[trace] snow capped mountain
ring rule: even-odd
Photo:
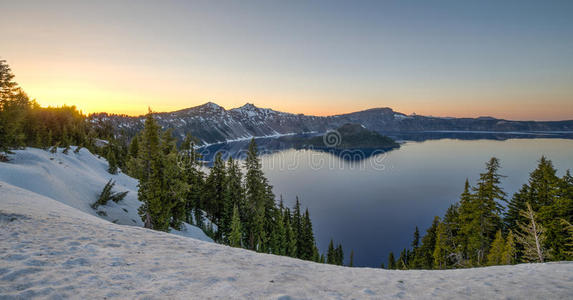
[[[532,121],[514,121],[497,119],[489,117],[471,118],[443,118],[414,115],[408,115],[394,111],[390,108],[377,108],[351,113],[325,117],[281,112],[267,108],[260,108],[250,103],[228,110],[212,102],[202,105],[172,112],[156,113],[155,117],[163,128],[172,128],[177,136],[182,138],[189,133],[206,144],[253,137],[282,135],[309,132],[325,132],[330,129],[337,128],[347,123],[361,124],[366,128],[383,134],[395,132],[458,131],[493,131],[506,132],[529,131],[573,131],[573,121],[538,122]],[[90,121],[96,124],[100,123],[111,122],[113,128],[128,135],[133,135],[143,127],[144,116],[134,117],[101,113],[90,116]]]

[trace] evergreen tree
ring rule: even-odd
[[[350,257],[349,267],[354,267],[354,252],[355,251],[351,250]]]
[[[331,239],[328,247],[327,254],[326,263],[329,264],[336,264],[336,255],[335,251],[334,244],[333,240]]]
[[[117,174],[118,172],[118,166],[116,157],[115,153],[112,148],[112,146],[108,146],[108,152],[106,156],[108,161],[108,172],[111,174]]]
[[[233,212],[233,207],[237,206],[240,215],[241,208],[244,207],[244,202],[242,180],[242,175],[238,163],[230,156],[227,162],[225,184],[224,193],[225,191],[223,210],[220,229],[221,230],[223,239],[225,239],[230,230],[231,220]]]
[[[388,256],[388,269],[393,270],[391,269],[396,269],[396,263],[393,252],[390,252]]]
[[[141,177],[139,182],[138,199],[143,202],[139,209],[139,213],[143,221],[146,228],[164,231],[168,230],[171,217],[171,210],[170,199],[167,198],[165,192],[164,156],[161,151],[160,144],[159,128],[154,119],[150,110],[147,116],[141,138],[140,149],[138,156],[138,161]]]
[[[297,255],[297,240],[295,231],[292,226],[290,213],[289,208],[285,209],[284,217],[286,237],[286,241],[287,245],[286,250],[286,255],[290,256],[291,257],[296,257]]]
[[[517,251],[516,248],[515,239],[512,231],[510,230],[507,236],[502,259],[502,264],[506,265],[511,264],[515,264],[516,262],[516,255]]]
[[[497,230],[501,228],[501,216],[502,208],[498,201],[505,201],[505,193],[500,186],[502,175],[499,175],[498,171],[500,167],[499,160],[493,156],[486,164],[486,172],[481,174],[476,187],[474,189],[474,194],[469,198],[470,200],[464,208],[464,221],[462,229],[467,239],[467,254],[474,265],[483,265],[488,250]]]
[[[417,225],[415,228],[414,236],[413,238],[412,245],[413,249],[414,249],[418,248],[420,241],[420,235],[419,230]]]
[[[451,251],[449,248],[448,239],[448,235],[445,223],[440,222],[437,227],[436,232],[436,243],[433,254],[434,260],[434,264],[435,268],[440,269],[444,269],[448,267],[447,259],[448,261],[448,255]]]
[[[499,265],[504,264],[504,255],[506,251],[505,247],[506,243],[502,235],[502,234],[501,230],[498,230],[496,234],[495,238],[491,245],[487,258],[487,264],[490,265]]]
[[[415,264],[420,266],[424,269],[432,269],[434,265],[434,254],[436,242],[437,228],[440,221],[439,217],[436,216],[434,219],[432,224],[422,239],[422,243],[419,249],[419,253],[416,257],[417,262]]]
[[[344,257],[343,249],[341,244],[338,244],[338,246],[335,251],[336,260],[336,264],[339,265],[343,265]]]
[[[242,242],[243,236],[241,222],[237,205],[234,205],[233,210],[231,226],[231,231],[229,237],[229,245],[233,247],[240,247],[242,246]]]
[[[221,152],[219,152],[215,155],[215,159],[212,167],[206,180],[206,192],[208,201],[206,204],[205,208],[209,218],[219,227],[224,227],[218,230],[217,239],[220,239],[222,233],[228,231],[228,228],[225,228],[225,224],[221,222],[225,206],[225,201],[227,182],[226,170],[224,161],[223,161]]]
[[[312,229],[312,225],[309,214],[308,209],[306,209],[302,221],[302,236],[300,244],[301,250],[301,254],[300,258],[303,259],[308,260],[312,259],[315,246],[314,238]]]
[[[293,216],[292,225],[295,232],[297,243],[297,257],[302,259],[304,250],[302,249],[304,245],[303,244],[303,228],[301,212],[300,203],[298,196],[297,195],[293,214]]]
[[[265,182],[260,161],[258,157],[258,150],[253,138],[250,143],[245,162],[246,175],[245,178],[245,196],[247,208],[247,218],[248,242],[247,244],[249,249],[260,251],[264,250],[267,238],[265,230],[265,215],[268,192]]]

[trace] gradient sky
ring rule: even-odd
[[[8,61],[19,83],[29,95],[43,105],[74,104],[85,112],[103,111],[132,114],[144,113],[149,105],[156,111],[175,110],[213,101],[227,108],[237,107],[247,102],[288,112],[325,115],[386,106],[402,112],[439,116],[492,116],[513,119],[556,120],[573,118],[573,1],[458,1],[144,1],[52,1],[0,0],[0,58]]]

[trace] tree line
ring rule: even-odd
[[[423,238],[416,226],[411,247],[403,249],[397,260],[392,252],[388,256],[387,269],[443,269],[512,264],[524,262],[537,262],[567,260],[573,259],[573,179],[569,171],[561,178],[556,175],[557,171],[550,160],[542,155],[535,170],[531,172],[527,183],[508,200],[506,194],[501,187],[500,162],[497,158],[491,158],[486,164],[486,171],[482,173],[473,187],[466,179],[463,191],[458,202],[449,207],[442,218],[436,216]]]

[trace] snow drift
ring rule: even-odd
[[[55,154],[41,149],[31,148],[14,151],[8,163],[0,163],[0,181],[8,183],[55,200],[91,215],[98,216],[117,224],[125,225],[144,226],[137,211],[141,204],[137,197],[137,187],[138,181],[122,173],[115,175],[110,174],[107,170],[108,164],[104,158],[99,158],[83,147],[75,154],[73,146],[67,154],[63,154],[61,147]],[[91,206],[96,200],[105,185],[111,179],[116,182],[113,191],[118,192],[128,191],[127,196],[117,204],[110,200],[106,205],[100,206],[95,211]],[[198,228],[184,223],[183,231],[173,231],[174,234],[182,235],[208,241],[213,241]]]

